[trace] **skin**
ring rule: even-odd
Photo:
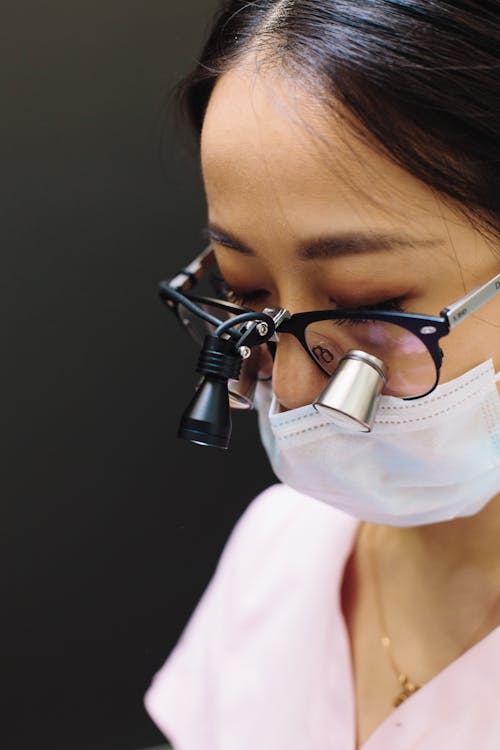
[[[201,141],[202,165],[213,244],[222,273],[229,286],[242,294],[263,290],[250,306],[282,305],[292,312],[372,305],[389,298],[402,298],[405,311],[434,314],[500,271],[500,247],[465,220],[449,202],[353,134],[343,120],[323,108],[318,97],[248,57],[220,78],[209,101]],[[392,710],[392,700],[398,691],[398,683],[380,643],[371,573],[374,558],[379,572],[380,590],[397,663],[422,685],[500,623],[500,494],[475,516],[427,526],[400,528],[362,524],[345,576],[343,594],[345,618],[350,633],[357,708],[358,746],[364,741]],[[441,340],[445,355],[440,382],[452,379],[491,357],[500,371],[500,294]],[[273,370],[273,387],[283,410],[311,403],[327,381],[293,336],[281,335]],[[305,259],[297,255],[300,246],[327,236],[353,231],[369,236],[375,233],[410,236],[412,241],[400,246]]]

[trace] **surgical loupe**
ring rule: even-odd
[[[387,381],[386,374],[386,368],[381,359],[360,350],[351,350],[341,359],[337,368],[325,388],[313,404],[314,408],[326,416],[332,421],[340,426],[345,426],[355,431],[370,432],[373,425],[382,391]]]
[[[251,409],[255,386],[264,370],[267,378],[272,368],[273,348],[281,335],[293,335],[328,379],[325,387],[313,403],[314,408],[340,427],[356,431],[371,432],[382,393],[407,400],[420,398],[432,392],[438,383],[443,356],[440,339],[500,292],[500,273],[441,310],[440,316],[381,309],[322,310],[290,314],[285,308],[268,307],[256,312],[232,303],[216,288],[216,296],[191,295],[191,288],[203,286],[203,279],[210,278],[215,259],[213,249],[209,246],[171,280],[159,282],[160,298],[175,314],[182,326],[201,347],[197,371],[202,376],[195,393],[181,420],[178,436],[198,444],[227,448],[231,432],[231,408]]]
[[[252,348],[261,346],[274,338],[280,325],[291,316],[285,308],[266,308],[261,312],[246,312],[223,321],[215,317],[165,282],[160,283],[160,295],[164,301],[169,300],[180,302],[193,314],[215,327],[213,334],[206,334],[196,370],[202,377],[191,401],[181,417],[178,436],[196,444],[227,449],[231,433],[231,408],[251,408],[257,373],[248,370],[243,372],[244,386],[239,392],[238,385],[242,372],[242,365],[245,360],[251,360]],[[337,424],[346,424],[357,430],[370,431],[375,416],[379,398],[386,381],[384,363],[376,357],[360,350],[348,351],[342,359],[327,385],[313,405]]]

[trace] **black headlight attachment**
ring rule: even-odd
[[[238,380],[241,370],[242,358],[231,339],[225,339],[214,336],[206,336],[199,360],[197,370],[203,377],[181,419],[178,436],[197,444],[227,449],[231,433],[231,420],[228,390],[228,379]]]

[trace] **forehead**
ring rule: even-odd
[[[202,165],[210,212],[225,212],[229,201],[234,221],[241,201],[242,214],[251,206],[265,215],[279,206],[284,218],[308,212],[316,223],[327,212],[329,223],[333,220],[350,229],[352,225],[379,226],[415,220],[418,224],[425,215],[427,225],[432,216],[442,215],[442,210],[436,211],[436,199],[431,191],[357,135],[338,111],[324,105],[314,92],[271,70],[259,70],[253,62],[248,61],[230,70],[219,79],[209,102],[202,132],[201,147]]]
[[[294,162],[302,166],[310,160],[310,152],[317,149],[319,142],[318,124],[324,119],[315,101],[297,90],[293,90],[291,82],[272,73],[265,73],[251,67],[250,62],[230,70],[219,79],[210,98],[204,121],[201,140],[203,167],[216,167],[222,162],[232,164],[235,156],[238,164],[257,166],[264,160],[270,166],[286,168],[283,156],[289,146],[294,145]],[[314,127],[317,134],[314,139],[309,131]]]

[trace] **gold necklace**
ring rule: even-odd
[[[401,670],[393,654],[391,640],[388,629],[381,593],[376,556],[372,541],[369,534],[367,548],[372,578],[380,634],[380,642],[387,656],[393,671],[400,685],[400,690],[392,702],[395,709],[421,688],[421,684],[412,679],[407,673]],[[457,659],[476,643],[476,636],[484,629],[500,603],[500,593],[495,599],[492,606],[488,610],[486,616],[474,631],[472,636],[458,654]],[[369,528],[365,523],[365,528]]]

